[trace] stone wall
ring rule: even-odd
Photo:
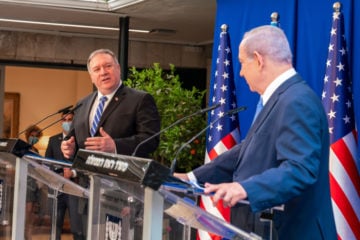
[[[51,63],[74,64],[85,64],[89,53],[95,49],[102,48],[108,48],[112,50],[116,53],[118,52],[118,39],[93,38],[78,36],[35,33],[31,32],[19,32],[0,30],[0,59],[3,60]],[[165,69],[171,63],[177,67],[192,68],[208,68],[207,64],[211,56],[211,50],[212,46],[192,46],[164,43],[154,43],[130,39],[129,44],[129,50],[128,65],[142,68],[150,66],[155,62],[160,63]]]

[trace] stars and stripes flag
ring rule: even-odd
[[[226,115],[225,113],[232,109],[237,108],[236,99],[234,78],[233,69],[232,55],[229,35],[227,31],[227,27],[224,23],[221,27],[220,39],[218,49],[218,56],[216,64],[216,69],[212,88],[210,92],[209,105],[222,104],[210,113],[209,118],[210,127],[207,133],[206,145],[205,164],[231,148],[240,142],[240,136],[239,123],[237,114],[231,115]],[[221,201],[215,208],[213,205],[211,197],[207,196],[201,196],[200,202],[200,206],[208,212],[229,222],[230,220],[230,208],[224,208]],[[221,239],[221,236],[216,236],[201,230],[198,230],[198,239]]]
[[[348,69],[347,58],[347,51],[344,33],[344,27],[343,16],[338,7],[333,14],[333,18],[327,62],[326,63],[326,74],[324,80],[324,89],[322,95],[323,104],[327,114],[329,126],[330,140],[330,148],[329,171],[331,195],[338,239],[360,239],[360,181],[359,172],[356,163],[356,141],[357,143],[352,93],[352,85]]]

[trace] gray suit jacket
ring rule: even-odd
[[[114,139],[116,146],[117,154],[131,155],[138,144],[142,141],[148,138],[160,130],[160,117],[154,100],[152,96],[145,92],[136,90],[122,85],[117,91],[102,114],[98,127],[103,127],[106,132]],[[70,135],[75,136],[77,148],[85,149],[84,142],[90,136],[89,117],[92,105],[97,95],[96,91],[78,102],[77,105],[81,105],[76,112],[74,116],[72,127]],[[159,138],[157,137],[143,144],[137,151],[136,155],[140,157],[147,157],[149,153],[153,152],[157,147],[159,143]],[[79,184],[84,187],[88,187],[89,183],[88,177],[80,172],[78,173],[79,179]],[[87,201],[79,201],[79,208],[81,213],[86,214],[87,210]],[[99,128],[96,133],[99,135]]]
[[[101,118],[98,126],[103,128],[115,141],[117,152],[118,154],[131,155],[138,144],[149,137],[156,133],[160,130],[160,117],[154,99],[150,94],[127,87],[122,85],[117,91],[104,111]],[[96,91],[78,102],[81,106],[76,112],[73,122],[72,129],[72,135],[75,135],[77,147],[83,149],[86,138],[90,137],[89,116],[93,103],[97,95]],[[159,138],[155,138],[140,146],[136,156],[145,157],[156,149],[159,143]],[[96,135],[99,135],[98,130]]]

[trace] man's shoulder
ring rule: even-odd
[[[121,93],[121,91],[127,94],[136,95],[146,95],[150,93],[145,92],[145,91],[133,88],[127,86],[123,86],[123,88],[119,89],[120,91]]]
[[[97,93],[97,91],[93,91],[93,92],[80,99],[78,102],[78,104],[81,104],[88,101],[88,100],[93,98],[95,96],[93,95]]]
[[[119,92],[117,93],[119,97],[126,97],[124,98],[128,100],[126,101],[130,101],[134,103],[148,102],[152,102],[154,101],[154,97],[149,93],[145,91],[128,87],[124,86],[121,91],[117,91]]]
[[[63,136],[63,134],[61,133],[54,135],[49,138],[49,141],[54,141],[60,139],[61,140]]]

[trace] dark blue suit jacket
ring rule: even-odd
[[[63,139],[63,133],[61,133],[50,137],[49,140],[49,142],[45,153],[45,157],[58,160],[65,160],[65,158],[61,150],[61,143]]]
[[[252,212],[258,212],[284,203],[284,211],[275,211],[274,220],[275,229],[280,239],[336,239],[335,227],[330,197],[328,168],[329,146],[328,125],[321,101],[302,79],[296,75],[282,84],[273,94],[260,113],[243,142],[209,163],[193,171],[199,182],[210,182],[214,183],[235,181],[240,183],[246,191]]]

